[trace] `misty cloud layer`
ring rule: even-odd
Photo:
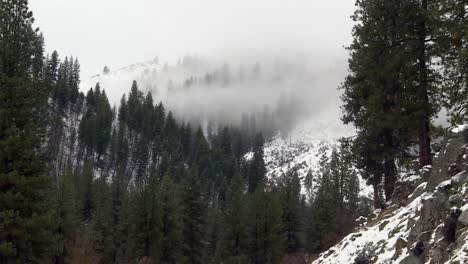
[[[133,80],[137,80],[141,90],[153,92],[155,102],[162,101],[181,119],[202,122],[213,120],[219,123],[239,123],[243,115],[255,113],[261,118],[266,109],[287,127],[303,119],[319,118],[328,122],[339,122],[339,104],[337,88],[344,77],[347,54],[343,47],[350,44],[352,23],[350,16],[355,9],[353,1],[332,0],[324,1],[296,0],[289,1],[273,0],[228,0],[224,1],[210,0],[195,1],[185,0],[164,1],[158,0],[136,0],[132,1],[94,0],[71,1],[51,0],[30,0],[30,6],[46,38],[46,51],[50,53],[55,49],[61,54],[72,55],[80,60],[82,74],[82,91],[86,91],[99,81],[109,96],[111,103],[117,104],[124,92],[128,92]],[[198,80],[203,79],[206,75],[223,69],[223,65],[228,65],[229,83],[218,83],[208,84],[199,81],[185,88],[185,82],[192,77]],[[248,75],[258,62],[260,73],[257,79],[249,79]],[[106,64],[111,70],[109,75],[90,77],[101,72]],[[202,57],[186,57],[179,60],[185,54],[196,54]],[[161,60],[152,60],[158,55]],[[168,93],[168,87],[173,87],[172,91]]]
[[[102,88],[106,90],[111,102],[117,103],[124,92],[128,93],[133,80],[137,81],[140,89],[145,92],[151,92],[156,102],[162,101],[168,110],[172,111],[179,120],[205,125],[212,121],[216,126],[241,124],[243,118],[254,116],[258,121],[285,130],[289,130],[302,121],[320,117],[321,120],[338,120],[339,92],[338,87],[345,74],[344,61],[345,57],[339,60],[327,59],[318,56],[314,59],[296,56],[285,58],[275,56],[251,59],[224,60],[220,59],[207,59],[194,56],[186,56],[173,65],[162,63],[157,59],[111,71],[106,74],[100,74],[82,82],[82,90],[88,89],[99,82]],[[268,123],[265,119],[271,119]]]

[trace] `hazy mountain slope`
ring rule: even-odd
[[[101,89],[105,89],[111,105],[119,103],[122,94],[127,93],[135,79],[140,89],[145,93],[150,91],[156,102],[162,101],[168,110],[172,110],[178,119],[186,121],[195,121],[201,124],[210,121],[224,125],[232,125],[240,122],[243,114],[270,112],[277,119],[276,125],[289,129],[304,120],[313,117],[330,117],[330,112],[336,111],[336,104],[339,100],[339,92],[337,88],[345,73],[343,66],[338,66],[335,61],[330,60],[317,64],[313,59],[291,57],[281,58],[275,57],[258,59],[254,58],[238,61],[211,60],[194,56],[186,56],[175,64],[160,64],[157,58],[153,60],[132,65],[96,75],[81,82],[80,88],[84,93],[99,82]]]

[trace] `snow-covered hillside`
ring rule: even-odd
[[[468,127],[464,126],[452,130],[444,140],[440,151],[436,156],[433,166],[427,166],[417,173],[412,175],[401,175],[394,197],[388,207],[382,211],[378,210],[365,221],[361,221],[359,228],[347,236],[339,243],[321,254],[313,263],[318,264],[365,263],[403,263],[407,264],[432,263],[461,264],[468,263],[468,145],[464,142],[462,131]]]
[[[278,136],[265,144],[264,151],[264,156],[267,172],[267,176],[270,180],[274,180],[289,171],[296,171],[303,180],[309,172],[313,174],[318,170],[320,157],[322,152],[330,156],[332,148],[337,146],[338,138],[353,136],[354,130],[350,127],[341,124],[337,115],[336,119],[330,120],[310,120],[301,124],[285,137]],[[372,197],[372,191],[371,187],[366,185],[364,180],[360,179],[361,196]],[[316,186],[317,179],[312,176],[312,186]]]
[[[263,111],[266,105],[270,104],[270,110],[275,113],[275,104],[281,105],[289,92],[300,96],[289,98],[296,108],[288,115],[278,121],[282,123],[291,123],[295,128],[285,137],[278,136],[266,143],[264,151],[268,178],[273,179],[290,170],[297,171],[302,178],[317,170],[321,150],[331,153],[331,148],[336,145],[338,138],[352,136],[354,132],[352,128],[341,124],[339,108],[335,106],[339,95],[337,88],[341,79],[334,71],[327,70],[320,72],[316,69],[307,68],[307,62],[282,61],[278,59],[265,61],[261,64],[244,65],[236,64],[229,65],[195,57],[187,56],[175,65],[161,65],[157,59],[135,64],[94,76],[81,82],[81,90],[85,91],[100,82],[101,89],[105,89],[111,104],[118,104],[123,93],[128,93],[133,80],[137,81],[140,90],[144,92],[151,91],[156,102],[160,101],[179,118],[186,122],[191,117],[205,125],[209,121],[222,119],[227,122],[237,122],[241,114],[258,111]],[[370,188],[361,180],[361,195],[370,197]],[[206,79],[212,79],[211,85],[207,85]],[[187,79],[192,86],[186,86]]]
[[[96,83],[100,83],[101,88],[105,89],[109,98],[110,104],[118,104],[122,95],[128,92],[134,80],[138,81],[139,89],[145,92],[151,91],[158,101],[165,99],[167,91],[167,86],[169,81],[181,81],[195,73],[201,73],[210,69],[197,58],[188,57],[176,66],[160,65],[158,58],[151,60],[134,64],[117,69],[110,69],[108,73],[103,73],[97,74],[89,78],[83,80],[80,85],[80,89],[85,92],[90,88],[94,87]]]

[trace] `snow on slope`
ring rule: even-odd
[[[366,222],[361,224],[355,231],[344,238],[334,246],[319,255],[311,264],[332,264],[365,263],[388,264],[392,263],[419,264],[425,263],[434,264],[464,264],[468,262],[468,146],[464,141],[462,133],[468,126],[461,126],[451,130],[453,134],[449,133],[443,141],[441,150],[435,158],[432,166],[426,166],[414,175],[400,175],[400,180],[397,186],[396,193],[386,209],[382,211],[376,210]]]
[[[90,87],[94,88],[98,81],[102,89],[105,89],[111,104],[118,104],[122,95],[130,90],[133,80],[136,80],[140,89],[145,93],[151,91],[156,101],[165,100],[167,95],[167,89],[169,82],[181,82],[192,75],[203,74],[215,67],[207,60],[201,59],[197,57],[186,56],[175,65],[167,65],[169,64],[160,65],[158,58],[151,60],[134,64],[114,70],[110,68],[110,72],[106,74],[102,73],[91,77],[81,82],[80,87],[81,91],[86,92]]]
[[[350,234],[346,237],[337,245],[328,250],[318,259],[314,263],[328,264],[349,263],[354,263],[355,259],[364,251],[380,252],[374,256],[376,257],[372,263],[400,263],[404,258],[408,256],[407,248],[401,248],[402,252],[399,256],[395,257],[395,249],[398,240],[408,236],[411,226],[408,225],[408,218],[414,218],[416,211],[420,210],[422,200],[430,198],[429,194],[425,193],[419,197],[406,207],[400,208],[392,213],[382,224],[373,226],[367,229],[363,229],[359,232]]]
[[[319,167],[319,162],[322,148],[325,148],[328,155],[331,155],[331,149],[336,146],[339,138],[352,136],[354,132],[352,128],[340,124],[338,118],[331,120],[312,120],[303,123],[295,129],[285,138],[278,136],[265,144],[264,151],[264,157],[267,173],[267,178],[273,180],[281,176],[282,174],[292,170],[297,172],[303,180],[309,172],[313,173],[317,171]],[[364,180],[360,179],[361,196],[371,197],[372,191],[370,187],[365,184]],[[314,177],[312,180],[313,187],[318,180]]]

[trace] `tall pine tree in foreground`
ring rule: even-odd
[[[354,124],[358,130],[355,146],[358,167],[362,169],[369,183],[374,184],[376,208],[381,206],[379,194],[382,181],[386,201],[391,198],[396,180],[396,161],[406,159],[409,153],[408,149],[417,143],[419,147],[419,160],[420,166],[431,164],[432,160],[430,145],[430,120],[440,108],[439,92],[434,88],[439,76],[433,68],[434,54],[431,39],[434,33],[429,10],[432,6],[428,4],[428,0],[415,1],[411,0],[396,1],[372,0],[357,1],[357,9],[352,19],[357,22],[353,30],[354,41],[350,46],[349,73],[343,84],[343,122]]]
[[[50,242],[51,237],[49,232],[50,222],[50,210],[46,203],[49,181],[43,147],[48,90],[42,79],[43,43],[42,37],[33,26],[34,19],[32,13],[28,9],[27,0],[8,0],[1,2],[0,7],[0,180],[0,263],[46,263],[52,250]]]

